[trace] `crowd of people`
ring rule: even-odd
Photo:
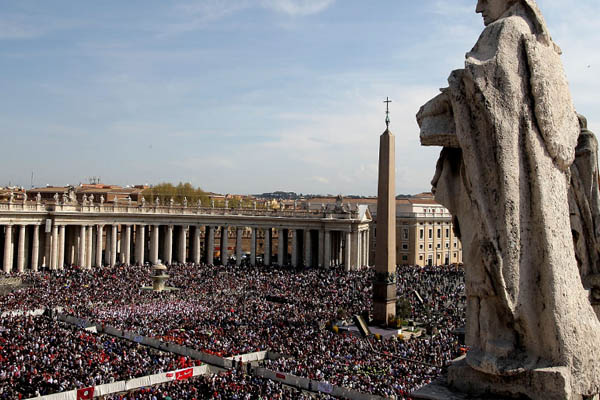
[[[173,381],[166,384],[132,391],[128,393],[105,396],[102,400],[201,400],[205,399],[232,400],[314,400],[329,400],[335,398],[326,394],[307,393],[289,386],[268,379],[247,375],[236,370],[232,370],[218,374],[198,376],[184,381]]]
[[[413,390],[431,381],[458,352],[459,346],[453,330],[464,323],[464,274],[460,267],[398,267],[398,295],[410,303],[410,318],[427,325],[429,335],[404,341],[394,337],[382,340],[332,332],[329,323],[371,310],[373,269],[347,272],[342,269],[310,269],[298,271],[279,268],[194,265],[186,264],[169,266],[170,285],[181,290],[167,293],[156,293],[140,289],[150,285],[150,266],[121,266],[90,271],[75,269],[29,276],[25,278],[27,287],[0,298],[2,310],[27,309],[62,306],[70,314],[102,324],[175,343],[224,357],[264,350],[269,350],[284,356],[278,359],[264,361],[267,368],[383,396],[405,398]]]
[[[0,399],[19,399],[55,393],[148,375],[182,368],[190,365],[192,361],[174,354],[162,352],[124,340],[105,335],[93,333],[52,319],[46,316],[7,316],[0,318]]]

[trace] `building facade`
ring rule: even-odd
[[[459,238],[455,235],[452,216],[447,209],[435,201],[431,193],[424,193],[414,196],[396,199],[396,256],[397,264],[425,266],[430,265],[445,265],[462,263],[462,245]],[[376,240],[377,198],[351,198],[342,200],[351,210],[361,204],[367,205],[370,209],[373,220],[371,224],[370,235],[369,261],[373,262],[375,258]],[[307,202],[306,206],[314,210],[329,206],[339,200],[333,197],[326,197],[322,198],[314,198]]]

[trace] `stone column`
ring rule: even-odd
[[[117,225],[112,225],[111,228],[111,241],[110,262],[110,266],[113,267],[116,265],[117,261],[117,240],[118,229]]]
[[[201,261],[201,245],[200,241],[201,237],[200,236],[201,232],[200,230],[200,226],[195,226],[194,228],[193,245],[193,262],[198,265]]]
[[[311,230],[307,228],[304,232],[304,252],[305,266],[310,267],[312,266],[312,252],[311,245],[312,247],[311,234]]]
[[[17,258],[17,270],[19,273],[23,273],[25,268],[25,245],[26,225],[20,225],[19,228],[18,249]]]
[[[51,252],[51,248],[52,236],[51,231],[49,232],[45,232],[44,235],[44,254],[42,260],[42,265],[45,269],[49,267]]]
[[[53,224],[52,231],[52,243],[51,252],[50,267],[52,270],[56,270],[58,266],[58,226],[55,224]]]
[[[243,228],[238,227],[236,230],[236,265],[239,266],[241,265],[242,257],[242,244],[243,232]]]
[[[86,255],[85,257],[86,249],[86,237],[87,239],[86,231],[87,227],[85,225],[81,225],[80,228],[78,256],[78,263],[80,268],[83,268],[85,265]]]
[[[5,235],[4,252],[3,269],[5,273],[12,273],[12,258],[13,250],[12,229],[13,231],[12,225],[5,225]]]
[[[272,238],[272,228],[266,228],[268,229],[264,229],[264,252],[263,261],[265,266],[270,266],[271,264],[271,256],[272,250],[271,252]]]
[[[291,264],[293,267],[297,267],[298,263],[298,248],[297,244],[298,240],[298,230],[296,229],[292,229],[292,247]]]
[[[222,227],[221,236],[221,265],[226,265],[227,263],[229,254],[228,253],[228,226],[224,226]]]
[[[87,231],[87,237],[86,244],[87,248],[86,253],[86,262],[85,266],[87,269],[91,269],[92,265],[93,245],[93,226],[88,226]]]
[[[40,227],[39,225],[34,225],[33,236],[32,246],[31,269],[34,273],[38,271],[39,263],[39,253],[40,239],[39,235]]]
[[[165,252],[164,256],[165,260],[163,260],[165,264],[171,264],[172,262],[173,237],[173,225],[168,225],[166,230],[165,247]]]
[[[104,225],[100,224],[98,226],[97,224],[96,246],[96,258],[95,263],[97,268],[101,268],[102,266],[102,259],[103,239],[103,235]]]
[[[252,226],[251,230],[251,234],[250,253],[251,253],[250,258],[250,262],[251,266],[255,266],[256,264],[256,244],[257,240],[256,236],[256,228]]]
[[[352,233],[350,232],[346,232],[345,246],[344,263],[346,271],[350,271],[353,269],[352,256]]]
[[[144,259],[145,251],[145,237],[146,225],[137,225],[136,229],[135,246],[135,262],[140,265],[143,265],[145,261]]]
[[[205,234],[207,239],[206,254],[206,262],[209,266],[214,264],[214,240],[215,228],[212,226],[208,226],[208,224],[205,228],[206,230]]]
[[[319,229],[318,234],[318,251],[317,260],[318,266],[322,268],[323,267],[325,266],[325,255],[324,246],[325,238],[324,240],[325,232],[323,229]]]
[[[122,241],[122,247],[121,251],[123,252],[124,256],[124,258],[123,262],[127,265],[131,264],[131,225],[126,225],[125,228],[125,233],[124,237]]]
[[[153,265],[154,264],[158,263],[159,245],[159,227],[158,225],[154,225],[152,226],[151,237],[151,254],[150,261]]]
[[[362,266],[367,265],[368,267],[369,263],[369,251],[371,250],[369,244],[369,230],[366,230],[364,233],[363,247],[364,246]]]
[[[179,234],[178,253],[178,262],[181,263],[185,263],[186,261],[187,239],[187,228],[186,226],[182,226],[181,225]]]
[[[278,265],[283,266],[285,262],[286,257],[287,249],[284,249],[284,245],[286,241],[285,238],[285,233],[286,233],[285,229],[279,227],[278,232]]]
[[[331,241],[331,231],[327,230],[325,231],[324,240],[324,255],[323,264],[326,269],[329,269],[331,266],[331,250],[332,246]]]
[[[65,269],[64,268],[65,262],[65,249],[66,245],[65,241],[66,237],[66,226],[62,224],[59,228],[58,249],[58,261],[57,268],[61,270]]]
[[[107,226],[106,233],[106,241],[105,248],[104,261],[104,265],[109,266],[111,265],[111,256],[112,240],[111,236],[112,228],[110,231]]]

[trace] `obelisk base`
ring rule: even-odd
[[[374,282],[373,287],[374,300],[373,305],[373,313],[374,319],[372,323],[383,326],[389,326],[390,320],[396,316],[396,287],[395,283],[386,283]]]

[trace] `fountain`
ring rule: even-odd
[[[155,292],[172,291],[176,291],[180,289],[166,286],[166,281],[171,277],[166,272],[167,268],[159,259],[155,265],[154,263],[153,270],[153,275],[151,276],[152,282],[152,287],[144,287],[141,289],[150,291],[151,290]]]

